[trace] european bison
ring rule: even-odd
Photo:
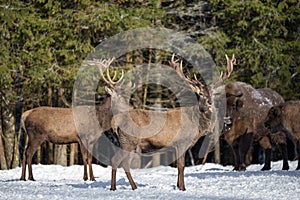
[[[272,90],[267,88],[259,89],[254,89],[251,85],[241,82],[233,82],[225,85],[225,88],[227,104],[224,133],[225,140],[230,144],[233,150],[235,161],[234,170],[246,170],[246,157],[254,139],[258,141],[265,151],[265,163],[262,170],[269,170],[271,167],[271,156],[272,146],[268,136],[270,132],[264,126],[263,121],[265,118],[269,109],[274,106],[284,102],[283,98],[279,94]],[[284,154],[283,169],[288,169],[287,155],[287,151],[285,138],[282,138],[279,142]]]
[[[296,147],[298,156],[298,165],[296,169],[299,170],[300,168],[300,120],[299,116],[300,112],[300,101],[288,101],[277,106],[273,106],[269,111],[265,121],[265,125],[272,133],[276,135],[283,132],[288,137],[293,141]]]

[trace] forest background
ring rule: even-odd
[[[20,153],[23,149],[22,144],[19,150],[19,141],[21,137],[19,133],[20,110],[24,111],[41,105],[67,107],[72,98],[73,84],[78,70],[84,58],[102,41],[114,35],[127,30],[143,27],[163,27],[181,31],[201,43],[212,56],[218,66],[225,66],[224,54],[235,54],[238,61],[233,74],[229,81],[242,81],[252,84],[255,88],[268,87],[278,92],[287,100],[300,99],[300,2],[296,0],[209,0],[205,1],[189,0],[152,0],[148,1],[134,0],[100,0],[96,1],[88,0],[67,0],[63,1],[47,0],[0,0],[0,155],[0,169],[14,168],[20,165]],[[78,162],[78,147],[73,145],[61,145],[43,144],[44,152],[52,152],[46,156],[47,160],[42,159],[43,152],[39,151],[37,161],[43,163],[56,163],[64,165],[70,165]],[[133,53],[126,58],[134,59],[135,54]]]

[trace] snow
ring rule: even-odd
[[[20,181],[21,168],[0,171],[0,199],[11,199],[15,200],[34,199],[68,200],[95,199],[168,199],[235,199],[239,200],[244,199],[283,199],[296,200],[300,199],[300,171],[296,171],[297,161],[290,162],[290,171],[281,171],[282,161],[272,163],[272,171],[260,171],[262,165],[250,165],[245,172],[240,172],[232,171],[233,166],[225,166],[209,163],[203,165],[185,168],[185,179],[186,191],[181,191],[176,188],[177,174],[177,169],[169,167],[163,166],[147,169],[136,169],[131,171],[138,188],[133,192],[122,168],[117,171],[117,191],[110,191],[111,167],[104,168],[98,165],[93,165],[94,173],[96,177],[96,182],[82,180],[83,170],[83,166],[76,165],[68,167],[64,167],[57,165],[33,165],[33,170],[35,181]]]

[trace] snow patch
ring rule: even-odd
[[[181,191],[176,188],[177,176],[177,169],[169,167],[162,166],[149,169],[136,169],[131,171],[138,188],[133,192],[123,170],[118,168],[117,175],[117,191],[110,191],[110,183],[111,167],[105,168],[98,165],[93,165],[96,182],[89,181],[85,182],[82,180],[83,166],[76,166],[64,167],[56,165],[33,165],[33,171],[36,181],[19,181],[21,173],[21,168],[0,171],[0,199],[22,200],[27,199],[49,199],[53,200],[96,199],[124,199],[128,200],[133,199],[223,199],[285,199],[298,200],[300,196],[300,171],[294,171],[297,165],[297,161],[290,162],[290,171],[281,171],[282,161],[272,162],[272,171],[260,171],[262,165],[250,165],[245,172],[240,172],[232,171],[233,166],[225,166],[209,163],[208,164],[185,168],[185,182],[187,191]]]

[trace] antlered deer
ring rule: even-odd
[[[272,132],[272,135],[276,135],[283,132],[288,137],[293,141],[296,147],[298,156],[298,165],[296,169],[300,171],[300,121],[299,117],[300,109],[300,101],[288,101],[286,102],[281,104],[273,107],[270,109],[264,123],[267,128]]]
[[[111,127],[112,114],[111,103],[111,97],[107,95],[101,104],[93,106],[79,106],[72,108],[39,107],[27,111],[22,114],[22,118],[21,125],[29,137],[28,144],[25,151],[24,150],[22,165],[22,172],[20,180],[25,180],[26,168],[26,163],[28,164],[29,180],[34,180],[32,170],[32,158],[37,149],[44,141],[48,141],[57,144],[79,143],[82,155],[84,167],[84,172],[83,179],[88,180],[87,171],[87,162],[89,166],[90,180],[95,180],[92,168],[92,156],[91,152],[95,141],[100,137],[103,132],[109,130]],[[95,123],[89,116],[90,112],[95,112],[97,119],[96,125],[99,125],[100,129],[98,129],[94,132],[87,132],[95,127]],[[118,81],[109,80],[108,84],[113,88],[123,77],[123,73],[121,77]],[[81,115],[80,119],[74,119],[74,112]],[[108,61],[103,59],[100,64],[106,63],[111,63],[113,60]],[[99,65],[99,62],[94,64]],[[103,75],[102,70],[100,75]],[[109,75],[108,70],[107,73]]]
[[[269,138],[269,131],[264,127],[263,122],[269,109],[273,106],[284,102],[283,98],[279,94],[272,90],[267,88],[259,89],[254,89],[251,85],[241,82],[235,82],[231,83],[226,83],[225,89],[227,102],[224,135],[225,139],[231,146],[234,153],[235,163],[234,170],[246,170],[246,155],[252,143],[253,139],[257,139],[265,151],[265,164],[262,170],[269,170],[271,166],[271,153],[272,147]],[[281,146],[284,154],[283,169],[288,169],[286,144],[284,138],[281,142]]]
[[[180,190],[185,190],[184,178],[185,156],[186,150],[195,144],[201,136],[205,135],[210,131],[211,125],[211,105],[211,93],[206,86],[202,85],[196,78],[192,80],[186,77],[185,76],[182,70],[182,66],[175,61],[173,56],[172,63],[180,77],[187,81],[199,99],[198,104],[190,107],[181,107],[165,111],[154,111],[139,109],[130,110],[126,113],[121,113],[113,117],[112,124],[112,128],[119,136],[121,149],[117,152],[112,159],[112,175],[111,190],[116,190],[116,171],[120,164],[124,168],[125,172],[133,190],[137,188],[130,172],[130,156],[132,151],[133,152],[139,147],[143,152],[147,152],[163,148],[171,148],[175,149],[177,161],[178,175],[177,185]],[[228,78],[232,70],[233,60],[227,59],[227,74],[220,79],[224,79]],[[128,123],[130,118],[136,126],[133,128],[132,123]],[[149,126],[154,128],[150,130]],[[153,120],[151,122],[151,116]]]

